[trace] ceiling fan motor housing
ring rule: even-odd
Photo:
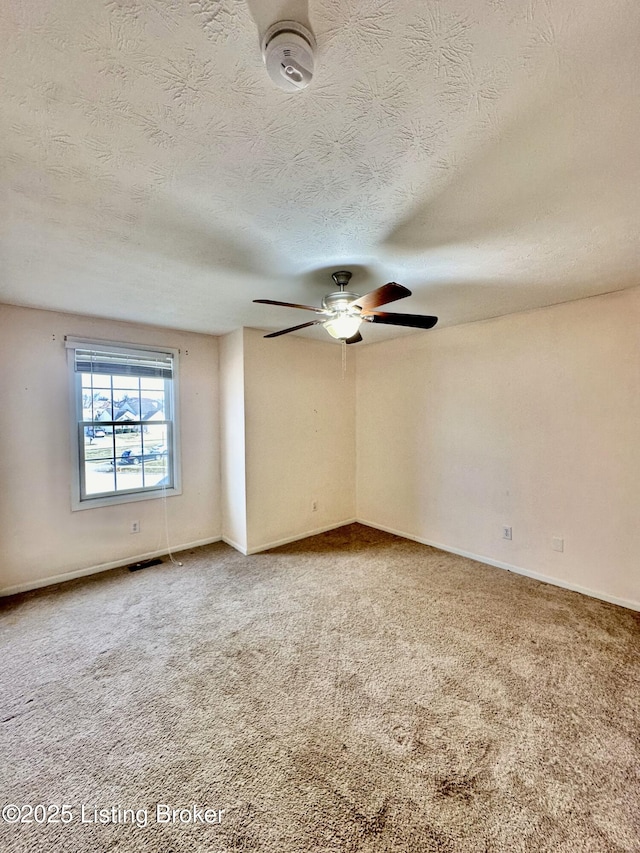
[[[322,307],[330,311],[345,310],[351,303],[356,301],[359,297],[359,295],[348,291],[338,291],[326,295],[322,300]],[[353,313],[356,313],[357,309],[355,309]]]
[[[288,92],[300,91],[308,86],[312,79],[314,68],[314,55],[316,44],[313,34],[304,26],[294,21],[281,21],[272,25],[265,34],[262,41],[262,56],[269,76],[277,87]]]

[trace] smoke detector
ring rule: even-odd
[[[267,30],[262,41],[262,55],[269,76],[277,87],[288,92],[298,91],[306,88],[312,79],[314,68],[314,54],[316,43],[313,35],[305,26],[293,21],[279,21]]]

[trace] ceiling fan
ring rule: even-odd
[[[362,296],[345,290],[352,276],[350,271],[343,270],[332,273],[332,277],[339,290],[327,294],[322,300],[322,308],[268,299],[253,300],[257,303],[283,306],[311,311],[323,316],[321,318],[265,335],[264,338],[273,338],[321,323],[331,336],[348,344],[358,343],[363,340],[359,330],[363,321],[381,324],[402,326],[423,329],[431,329],[437,322],[438,317],[425,315],[390,313],[374,310],[379,307],[411,295],[411,290],[392,281]]]

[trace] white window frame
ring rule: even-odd
[[[149,500],[182,494],[179,430],[179,397],[178,390],[179,362],[179,350],[168,347],[157,347],[95,339],[84,339],[66,336],[65,341],[69,377],[70,399],[70,429],[72,462],[71,505],[72,511],[83,510],[117,504]],[[82,495],[84,440],[84,421],[82,403],[82,374],[75,369],[76,351],[85,349],[125,356],[139,357],[142,353],[151,357],[155,355],[170,356],[172,361],[172,377],[169,383],[170,405],[170,421],[171,462],[173,469],[173,486],[145,487],[124,492],[102,493],[96,496]]]

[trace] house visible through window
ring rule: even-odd
[[[177,351],[173,350],[150,350],[128,345],[67,339],[74,405],[74,452],[77,464],[72,503],[76,509],[179,493],[179,478],[176,416]]]

